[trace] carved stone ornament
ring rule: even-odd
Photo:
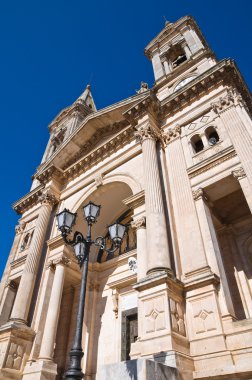
[[[212,108],[215,113],[221,113],[227,109],[233,106],[240,105],[240,104],[244,105],[244,102],[242,97],[237,91],[229,89],[224,97],[220,97],[218,101],[213,103],[211,103]]]
[[[58,201],[55,195],[49,191],[44,192],[39,198],[39,202],[40,200],[41,204],[45,204],[52,205],[52,206],[58,202]]]
[[[115,318],[118,318],[118,308],[119,294],[117,289],[113,289],[112,292],[112,297],[113,307],[113,311],[115,314]]]
[[[141,217],[131,222],[131,226],[132,228],[137,230],[138,229],[147,227],[146,226],[146,217],[144,216],[142,217]]]
[[[19,344],[12,342],[11,341],[10,345],[6,360],[5,365],[4,367],[7,368],[16,370],[20,370],[22,363],[23,358],[25,350],[25,347]]]
[[[168,131],[162,134],[164,144],[167,145],[175,139],[179,137],[180,137],[181,133],[181,127],[178,123],[175,127],[168,129]]]
[[[185,336],[186,334],[185,326],[184,321],[184,315],[182,305],[176,301],[170,298],[171,321],[171,324],[172,330],[180,334]]]
[[[198,188],[198,189],[192,191],[194,201],[195,200],[203,199],[207,200],[207,197],[203,189],[202,188]]]
[[[237,179],[238,180],[239,180],[246,177],[246,174],[243,168],[241,167],[233,171],[232,172],[233,177]]]
[[[103,185],[103,177],[102,173],[99,173],[95,176],[94,181],[95,179],[95,184],[97,188]]]
[[[159,130],[158,129],[153,127],[150,123],[148,123],[144,125],[139,127],[135,133],[135,136],[137,140],[141,142],[141,144],[147,139],[151,139],[156,141],[160,139],[161,138],[161,134]]]
[[[17,234],[19,234],[23,232],[25,227],[25,223],[19,223],[15,228],[16,235]]]
[[[128,259],[128,266],[130,271],[134,273],[132,274],[136,274],[137,272],[137,262],[136,258],[132,257],[131,257],[129,258]]]

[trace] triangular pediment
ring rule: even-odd
[[[39,176],[43,171],[52,166],[64,171],[70,166],[79,161],[83,157],[103,145],[110,141],[129,127],[129,122],[125,119],[123,115],[125,111],[138,102],[148,96],[149,90],[144,93],[141,93],[108,107],[88,115],[83,122],[69,137],[46,162],[39,167],[35,176]]]

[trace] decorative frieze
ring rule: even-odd
[[[239,167],[239,168],[233,171],[232,172],[233,177],[237,179],[238,180],[239,180],[246,177],[246,174],[243,168],[241,167]]]
[[[139,218],[135,220],[134,219],[131,223],[131,226],[132,228],[138,230],[136,229],[145,228],[146,226],[146,218],[147,217],[143,216]]]
[[[175,127],[168,129],[168,131],[162,134],[164,144],[166,145],[173,141],[175,139],[179,137],[180,137],[181,133],[181,127],[178,123]]]

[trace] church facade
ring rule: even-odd
[[[134,96],[97,111],[89,86],[71,106],[63,110],[49,125],[50,138],[41,163],[33,177],[32,189],[13,205],[20,217],[13,244],[1,282],[0,303],[0,379],[50,380],[62,379],[67,367],[75,327],[80,288],[81,272],[71,247],[65,244],[58,230],[55,215],[66,208],[78,215],[73,231],[87,232],[82,207],[90,201],[102,206],[100,215],[92,230],[92,237],[107,236],[107,225],[117,221],[128,227],[120,248],[112,254],[92,246],[90,256],[82,340],[84,353],[82,368],[86,380],[115,379],[119,376],[123,379],[252,379],[252,130],[250,93],[234,61],[230,59],[217,60],[193,18],[186,16],[173,23],[166,22],[164,29],[146,46],[145,54],[153,65],[155,84],[150,90],[145,82]]]

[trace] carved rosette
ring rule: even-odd
[[[246,177],[246,174],[243,168],[241,167],[233,171],[232,172],[233,177],[237,179],[238,180],[239,180]]]
[[[202,188],[198,188],[198,189],[192,191],[193,197],[193,198],[195,201],[201,199],[207,200],[207,197],[203,189]]]
[[[237,105],[244,105],[244,102],[242,96],[237,91],[229,89],[227,93],[224,97],[220,97],[218,101],[211,104],[213,111],[218,114],[221,113],[230,108]]]
[[[55,195],[51,192],[49,191],[44,192],[42,195],[41,194],[38,200],[42,203],[41,204],[49,205],[53,206],[54,205],[58,202],[58,200]]]
[[[157,141],[158,140],[161,138],[161,134],[159,130],[158,129],[153,127],[150,123],[148,123],[144,125],[139,127],[135,133],[135,136],[137,140],[141,142],[141,145],[145,140],[149,139]]]
[[[137,230],[141,228],[145,228],[146,226],[146,217],[144,216],[142,217],[141,217],[131,222],[131,226],[132,228]]]
[[[175,127],[168,129],[168,131],[162,134],[163,140],[164,145],[166,146],[175,139],[179,137],[180,137],[181,133],[181,126],[177,124]]]

